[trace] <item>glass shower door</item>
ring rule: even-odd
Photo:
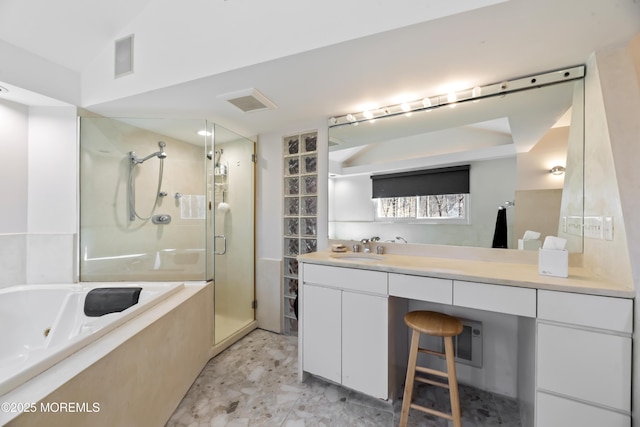
[[[213,241],[215,329],[214,341],[217,345],[255,320],[254,300],[255,296],[255,229],[254,225],[255,205],[255,164],[254,160],[255,148],[254,142],[238,135],[218,125],[214,125],[214,144],[210,162],[210,186],[212,190],[213,232]]]

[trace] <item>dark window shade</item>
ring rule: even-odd
[[[404,197],[451,194],[469,194],[469,165],[414,171],[377,175],[371,176],[372,182],[372,198]]]

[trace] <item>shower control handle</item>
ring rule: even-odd
[[[221,252],[215,251],[215,248],[214,250],[214,254],[217,255],[225,255],[227,250],[227,243],[226,236],[222,235],[215,235],[214,237],[214,249],[216,240],[215,239],[222,239],[223,241],[223,248]]]
[[[152,218],[152,222],[155,224],[169,224],[171,221],[171,216],[166,214],[162,214],[160,215],[154,215]]]

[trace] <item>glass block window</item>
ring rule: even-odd
[[[317,193],[318,175],[317,130],[306,133],[283,137],[283,180],[284,234],[283,239],[284,265],[282,281],[284,290],[284,317],[283,321],[285,334],[296,335],[298,330],[297,318],[295,311],[295,304],[298,288],[298,255],[317,251]]]

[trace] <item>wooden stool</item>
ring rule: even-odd
[[[452,337],[461,334],[463,326],[460,320],[444,314],[428,311],[414,311],[406,314],[404,320],[408,327],[412,329],[412,335],[401,415],[399,427],[407,427],[409,411],[411,408],[453,421],[454,427],[461,427],[461,420],[458,387],[454,359],[453,341]],[[421,382],[449,389],[452,412],[451,414],[442,412],[411,403],[415,381]],[[416,366],[418,352],[440,356],[446,356],[447,372]],[[444,353],[424,349],[419,347],[420,333],[444,338],[445,349]],[[435,375],[448,378],[448,384],[421,377],[416,377],[416,371],[426,374]]]

